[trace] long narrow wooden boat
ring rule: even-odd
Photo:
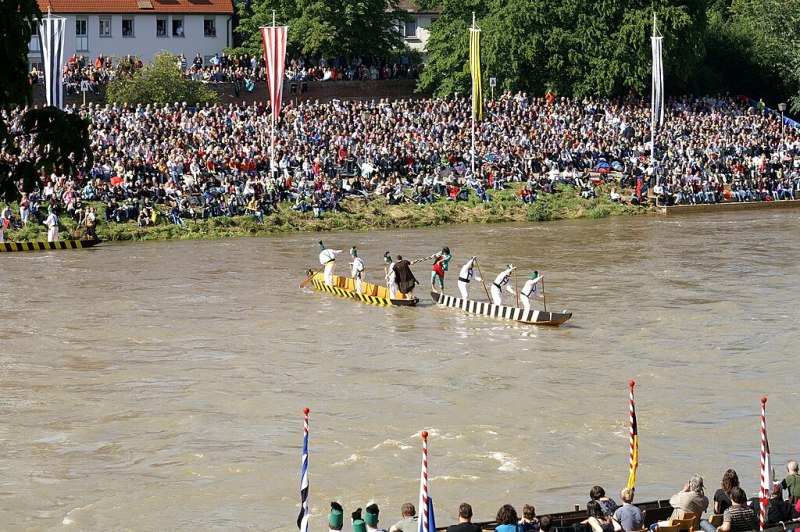
[[[523,308],[513,307],[472,300],[467,300],[431,291],[430,294],[434,302],[447,307],[458,308],[470,313],[516,321],[529,324],[557,326],[569,320],[572,316],[572,312],[564,312],[560,313],[535,310],[527,311]]]
[[[34,242],[8,242],[0,244],[0,252],[42,251],[51,250],[76,249],[81,249],[91,247],[101,242],[101,240],[62,240],[64,241],[48,242],[44,241]]]
[[[346,277],[335,275],[333,277],[334,286],[329,286],[325,284],[323,273],[316,273],[311,282],[315,290],[328,292],[341,297],[345,297],[355,299],[369,304],[381,306],[414,306],[420,301],[416,297],[409,299],[403,298],[403,294],[397,291],[395,299],[389,298],[388,288],[366,282],[362,282],[362,294],[357,294],[355,287],[354,280]]]

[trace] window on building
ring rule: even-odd
[[[76,51],[89,51],[88,28],[88,20],[85,18],[76,18]]]
[[[215,18],[204,18],[204,35],[207,37],[216,37],[216,22]]]
[[[173,17],[172,22],[172,36],[179,37],[184,37],[185,34],[184,31],[183,19],[181,18]]]
[[[111,32],[111,17],[100,17],[99,22],[99,37],[111,37],[112,33]]]
[[[167,37],[167,19],[156,19],[156,33],[158,37]]]
[[[416,38],[417,34],[417,20],[412,20],[410,21],[405,21],[402,25],[402,35],[406,38]]]
[[[31,41],[29,44],[29,52],[37,52],[41,50],[40,44],[39,31],[39,27],[38,23],[34,21],[35,22],[31,22]]]
[[[127,19],[122,19],[122,37],[134,37],[134,20],[131,18]]]

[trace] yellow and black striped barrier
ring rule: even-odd
[[[81,249],[91,247],[99,243],[101,240],[63,240],[65,241],[47,242],[8,242],[0,244],[0,252],[14,252],[37,251],[59,250],[68,249]]]

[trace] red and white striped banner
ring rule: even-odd
[[[273,26],[271,27],[262,27],[261,31],[264,48],[264,55],[266,62],[266,70],[274,121],[278,121],[282,102],[283,87],[288,26]]]

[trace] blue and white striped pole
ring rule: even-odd
[[[303,448],[300,491],[301,497],[301,509],[297,521],[298,528],[302,532],[309,532],[309,527],[308,523],[309,519],[308,494],[309,489],[308,468],[308,421],[309,407],[303,408],[304,416],[304,429]]]

